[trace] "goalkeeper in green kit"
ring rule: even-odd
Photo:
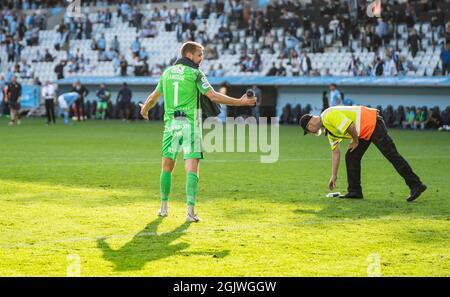
[[[161,207],[158,214],[163,217],[168,215],[168,201],[171,189],[172,172],[175,166],[176,158],[179,151],[183,151],[185,163],[186,179],[187,214],[186,222],[196,222],[200,220],[194,210],[198,189],[199,179],[198,175],[199,163],[203,156],[201,124],[202,126],[202,112],[200,108],[204,103],[200,101],[212,100],[209,104],[221,104],[237,106],[254,106],[257,101],[253,98],[248,98],[245,94],[239,99],[230,97],[217,92],[212,88],[203,72],[198,68],[203,58],[203,46],[195,42],[185,42],[181,48],[181,59],[177,60],[174,65],[167,68],[163,73],[156,88],[148,97],[145,103],[141,105],[141,115],[148,120],[148,111],[157,104],[159,97],[163,94],[164,102],[164,129],[162,145],[162,167],[160,179]],[[201,95],[208,97],[200,100]]]

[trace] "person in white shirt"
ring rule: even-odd
[[[45,104],[47,119],[47,125],[56,124],[56,121],[54,107],[54,101],[56,97],[56,90],[54,85],[50,84],[48,80],[46,80],[44,85],[41,90],[41,97],[45,100]]]

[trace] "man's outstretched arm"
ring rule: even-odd
[[[231,97],[221,93],[217,92],[214,90],[208,90],[205,95],[209,98],[209,99],[215,103],[219,104],[223,104],[233,106],[253,106],[257,103],[255,98],[249,98],[245,95],[244,95],[239,99]]]
[[[154,90],[148,97],[146,100],[144,104],[140,104],[141,109],[140,113],[142,117],[146,120],[148,120],[148,113],[150,109],[154,107],[157,103],[161,94],[156,90]]]
[[[332,152],[332,174],[330,178],[329,183],[328,185],[330,190],[332,190],[336,187],[336,183],[339,166],[340,160],[340,151],[339,144],[337,144],[337,146]]]

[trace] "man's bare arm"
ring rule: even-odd
[[[255,98],[249,98],[245,95],[244,95],[239,99],[231,97],[221,93],[217,92],[214,90],[209,90],[205,95],[212,101],[215,103],[219,104],[223,104],[233,106],[253,106],[257,103]]]
[[[156,90],[154,90],[148,97],[145,102],[144,104],[140,104],[141,109],[140,113],[144,119],[148,120],[148,111],[156,105],[161,94]]]
[[[340,161],[340,151],[339,144],[337,144],[337,147],[332,152],[332,174],[330,178],[328,186],[329,186],[330,190],[334,189],[336,187],[336,183],[337,177]]]
[[[358,133],[357,133],[355,125],[352,123],[347,129],[346,131],[351,135],[352,139],[352,141],[349,146],[349,149],[351,152],[356,149],[356,148],[359,144],[359,140]]]
[[[347,132],[352,136],[353,141],[357,141],[359,140],[356,128],[354,124],[353,123],[347,128]]]

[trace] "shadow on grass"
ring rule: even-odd
[[[325,198],[319,202],[324,206],[320,209],[297,208],[293,212],[299,215],[313,215],[317,219],[329,220],[330,219],[374,219],[387,216],[407,216],[411,218],[438,217],[450,217],[450,211],[448,207],[442,205],[439,201],[427,199],[426,194],[424,197],[420,197],[417,201],[410,203],[406,202],[402,197],[397,200],[379,199],[371,197],[360,200],[356,200],[333,198]]]
[[[147,262],[158,260],[176,255],[188,256],[193,255],[209,255],[209,252],[189,252],[184,250],[188,248],[189,244],[185,243],[171,244],[176,240],[183,236],[189,227],[191,223],[185,223],[170,232],[159,234],[155,233],[163,218],[158,218],[151,222],[142,230],[138,233],[128,242],[120,248],[116,250],[112,249],[106,241],[106,238],[101,238],[97,240],[97,247],[102,251],[104,259],[111,262],[115,265],[114,271],[124,271],[141,270]],[[211,255],[216,258],[222,258],[228,255],[230,251],[222,251]]]

